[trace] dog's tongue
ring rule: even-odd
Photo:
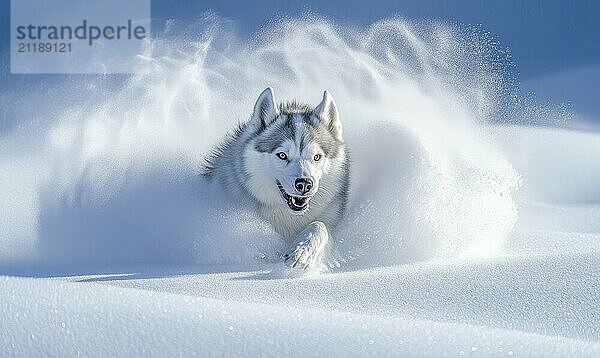
[[[310,198],[293,197],[292,200],[293,204],[299,207],[303,207],[304,206],[308,203],[309,199]]]

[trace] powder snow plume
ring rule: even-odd
[[[198,174],[204,157],[238,122],[248,119],[257,95],[267,86],[273,86],[278,101],[294,99],[316,105],[325,89],[332,93],[338,105],[346,139],[353,159],[350,207],[346,221],[333,233],[333,253],[340,261],[371,266],[466,255],[492,255],[502,249],[503,239],[518,220],[514,192],[519,185],[519,175],[500,153],[486,129],[504,113],[513,90],[509,68],[498,64],[510,59],[485,32],[458,28],[442,23],[416,23],[397,18],[384,19],[364,28],[342,25],[314,15],[276,20],[249,39],[237,34],[234,24],[209,13],[191,24],[170,21],[163,32],[148,42],[146,52],[139,60],[139,72],[132,76],[80,77],[47,80],[47,86],[30,86],[26,96],[35,106],[23,106],[24,93],[2,93],[2,103],[18,103],[5,114],[12,126],[0,133],[0,264],[18,263],[99,266],[130,263],[252,263],[275,260],[284,246],[270,228],[248,212],[227,207],[219,193],[207,188]],[[214,215],[216,205],[223,209]]]

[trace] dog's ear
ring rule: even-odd
[[[337,139],[342,140],[342,128],[337,107],[334,100],[329,91],[325,90],[323,96],[321,103],[317,106],[313,112],[313,120],[316,124],[320,122],[324,123],[330,131]]]
[[[279,115],[279,112],[275,103],[273,91],[271,87],[267,87],[259,96],[255,104],[252,117],[251,122],[257,129],[263,129],[270,125]]]

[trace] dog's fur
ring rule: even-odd
[[[269,87],[262,92],[256,102],[251,119],[238,127],[228,139],[214,150],[205,167],[204,175],[210,179],[218,181],[240,202],[249,203],[258,214],[272,225],[274,229],[290,246],[284,257],[285,263],[292,267],[308,268],[319,265],[322,252],[329,239],[329,228],[334,227],[342,217],[346,208],[350,174],[349,157],[342,135],[342,129],[336,104],[328,91],[324,92],[322,102],[314,108],[294,102],[277,106],[274,100],[273,90]]]

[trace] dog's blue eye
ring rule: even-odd
[[[321,159],[321,155],[320,154],[316,154],[315,156],[314,154],[314,159],[315,161],[319,161]]]
[[[287,160],[287,154],[283,152],[280,152],[276,154],[279,159],[283,160]]]

